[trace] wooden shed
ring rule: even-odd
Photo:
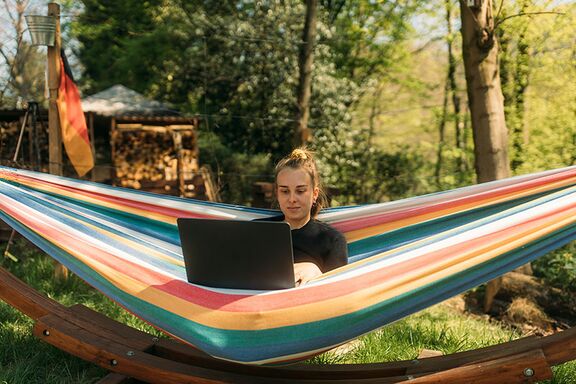
[[[101,92],[82,99],[82,103],[95,148],[96,164],[92,177],[95,181],[154,192],[208,200],[218,200],[216,190],[211,182],[210,172],[204,168],[200,167],[198,159],[197,130],[199,122],[198,117],[185,117],[164,103],[148,99],[135,91],[120,85],[116,85]]]

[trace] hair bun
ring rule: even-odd
[[[307,160],[309,157],[306,151],[300,148],[298,148],[293,150],[290,157],[297,159]]]

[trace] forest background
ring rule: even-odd
[[[165,101],[184,114],[200,116],[200,161],[214,170],[225,202],[249,205],[252,185],[256,181],[270,181],[274,162],[291,150],[298,117],[299,56],[303,42],[307,5],[301,0],[238,1],[130,0],[124,1],[83,0],[62,2],[63,43],[84,96],[120,83],[156,100]],[[454,0],[357,0],[318,0],[308,126],[313,136],[309,146],[316,150],[325,184],[330,188],[333,205],[374,203],[449,189],[476,183],[473,133],[466,91],[459,2]],[[499,43],[499,66],[507,130],[510,170],[513,175],[574,165],[576,160],[576,2],[545,0],[500,0],[493,3],[496,36]],[[39,48],[28,45],[23,14],[46,12],[43,5],[31,0],[4,0],[1,13],[0,108],[14,107],[19,99],[45,102],[44,89],[45,53]],[[548,257],[544,264],[551,277],[576,290],[576,259],[572,245]]]

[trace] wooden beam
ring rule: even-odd
[[[96,181],[96,151],[95,144],[94,123],[94,112],[89,112],[88,115],[88,127],[89,135],[91,150],[94,155],[94,168],[92,168],[90,172],[91,176],[91,181]]]
[[[47,51],[47,64],[49,97],[49,106],[48,110],[49,120],[49,172],[54,175],[62,176],[62,137],[59,118],[57,101],[60,81],[60,60],[61,41],[60,18],[60,5],[56,3],[48,3],[48,16],[53,16],[56,20],[56,25],[54,46],[48,46]],[[68,269],[54,261],[55,269],[55,277],[61,279],[66,279],[68,276]]]
[[[57,102],[58,94],[58,90],[60,82],[60,57],[61,43],[60,20],[60,6],[56,3],[48,3],[48,16],[55,17],[56,21],[55,41],[52,47],[48,46],[47,51],[47,64],[49,97],[49,106],[48,110],[49,120],[49,173],[56,175],[62,175],[62,139],[59,119]]]
[[[459,367],[423,376],[410,380],[410,384],[424,384],[433,383],[440,384],[463,383],[488,384],[497,383],[535,383],[539,381],[552,378],[553,374],[551,369],[547,362],[542,350],[531,350],[520,354],[514,355],[479,363]]]
[[[135,382],[132,378],[116,373],[111,373],[106,376],[94,384],[126,384],[135,383]]]

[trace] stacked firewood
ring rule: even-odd
[[[167,191],[174,188],[178,189],[179,172],[178,163],[178,156],[181,156],[181,163],[180,176],[185,180],[190,180],[198,172],[197,151],[195,147],[195,139],[193,131],[177,131],[182,138],[180,145],[174,133],[164,129],[162,130],[118,130],[114,131],[112,140],[114,149],[113,159],[116,170],[116,185],[138,189],[147,189],[165,186]]]
[[[0,159],[12,159],[17,142],[19,130],[19,126],[18,122],[0,122]]]
[[[34,136],[30,123],[27,124],[22,135],[17,162],[20,167],[27,167],[40,166],[39,162],[46,165],[48,161],[48,136],[45,127],[47,127],[47,122],[42,123],[38,121],[36,124],[36,135]],[[13,158],[16,150],[22,127],[23,119],[16,121],[4,121],[0,122],[0,162],[7,164],[11,164],[10,162]]]

